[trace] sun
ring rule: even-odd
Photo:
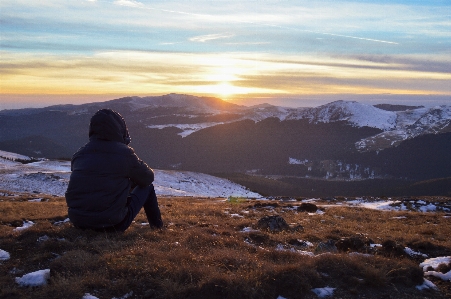
[[[214,87],[215,91],[215,93],[219,95],[222,98],[228,98],[234,94],[234,86],[227,82],[222,82]]]

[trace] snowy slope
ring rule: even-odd
[[[410,110],[396,112],[396,126],[391,130],[385,131],[379,134],[361,140],[356,143],[356,148],[361,151],[381,150],[385,148],[398,145],[403,141],[427,134],[435,134],[447,132],[451,132],[451,106],[438,106],[431,108],[421,108]]]
[[[313,108],[303,109],[299,109],[290,113],[285,119],[307,119],[313,123],[328,123],[340,121],[345,121],[354,126],[359,127],[370,127],[379,129],[384,131],[376,135],[361,140],[355,144],[356,148],[361,151],[378,150],[399,145],[402,141],[426,134],[436,134],[451,131],[451,106],[444,105],[431,108],[425,108],[425,107],[402,111],[388,111],[364,104],[353,101],[337,101],[328,104]]]
[[[11,192],[23,192],[30,193],[35,192],[52,195],[63,196],[67,188],[70,175],[70,162],[66,161],[62,161],[46,160],[32,163],[24,164],[0,158],[0,190]],[[261,198],[259,194],[249,191],[242,186],[223,179],[201,173],[155,170],[155,180],[154,184],[157,195],[207,197],[223,197],[236,196],[254,198]],[[14,156],[14,154],[8,152],[9,156]]]
[[[353,101],[336,101],[331,103],[314,108],[304,109],[296,112],[287,117],[287,119],[309,119],[311,122],[316,123],[320,122],[327,123],[339,121],[347,121],[353,125],[358,127],[362,127],[366,126],[376,128],[383,130],[390,130],[395,128],[397,116],[395,112],[382,110],[373,106],[360,103]]]
[[[156,193],[161,195],[184,196],[207,197],[225,197],[234,196],[254,198],[259,198],[262,196],[246,189],[242,186],[225,179],[218,178],[210,175],[199,173],[184,171],[177,171],[155,170],[154,169],[156,178],[154,184]]]
[[[27,156],[22,155],[14,153],[12,153],[0,150],[0,158],[13,161],[20,160],[26,161],[31,160],[31,158]]]

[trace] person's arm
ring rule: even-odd
[[[129,176],[131,181],[135,184],[141,187],[144,187],[150,185],[154,180],[154,173],[152,169],[144,162],[132,151],[131,155],[130,156],[130,166],[131,164]]]

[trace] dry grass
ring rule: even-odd
[[[76,229],[69,223],[53,224],[67,216],[64,198],[45,198],[46,202],[28,202],[29,196],[20,197],[2,197],[0,204],[0,248],[11,253],[11,259],[0,263],[0,298],[81,298],[86,292],[101,298],[121,297],[133,291],[132,298],[276,298],[280,295],[286,298],[318,298],[310,289],[329,286],[336,288],[334,298],[447,298],[451,296],[450,283],[428,278],[439,286],[440,292],[430,290],[420,291],[414,287],[422,282],[423,274],[419,267],[420,259],[397,254],[393,251],[364,249],[370,256],[350,254],[346,252],[324,253],[321,244],[331,240],[353,237],[381,244],[388,240],[434,256],[451,255],[451,219],[443,217],[444,213],[390,212],[341,207],[327,208],[324,215],[313,215],[295,211],[300,202],[269,201],[261,203],[254,201],[231,203],[216,199],[176,198],[160,198],[162,214],[167,226],[165,230],[152,230],[140,224],[146,220],[142,212],[130,229],[124,233],[103,233]],[[301,224],[304,229],[274,233],[265,231],[241,232],[244,227],[256,227],[258,220],[267,215],[280,215],[293,227]],[[48,285],[35,288],[21,288],[15,282],[15,277],[41,269],[51,269],[51,276]],[[34,226],[21,232],[13,231],[24,219],[36,222]],[[315,258],[300,254],[297,250],[316,252]],[[304,248],[298,240],[310,241],[314,246]]]

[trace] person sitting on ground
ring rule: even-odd
[[[90,120],[89,133],[89,142],[78,150],[73,156],[71,162],[71,173],[68,187],[65,196],[70,220],[76,228],[113,231],[124,231],[129,227],[143,206],[150,226],[154,228],[162,228],[163,224],[153,184],[154,178],[154,171],[137,156],[132,148],[128,146],[131,140],[125,121],[120,114],[110,109],[103,109],[96,112]]]

